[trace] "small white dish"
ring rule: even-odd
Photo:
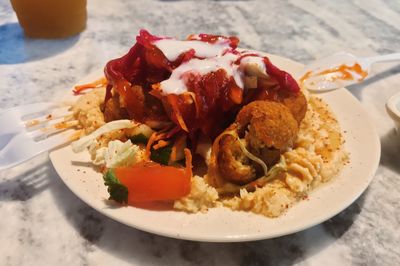
[[[396,126],[398,132],[400,132],[400,92],[399,92],[394,95],[390,97],[386,103],[386,108],[387,112],[394,122]]]

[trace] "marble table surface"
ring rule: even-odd
[[[202,243],[160,237],[125,226],[98,213],[79,199],[63,184],[45,154],[12,169],[0,172],[0,265],[292,265],[400,265],[400,138],[385,111],[385,102],[391,95],[400,90],[400,64],[377,64],[373,71],[376,75],[363,83],[349,88],[369,113],[380,137],[382,149],[380,165],[370,186],[352,205],[328,221],[304,231],[275,239],[241,243]],[[70,87],[82,77],[105,64],[108,60],[124,53],[133,44],[135,35],[141,27],[154,33],[182,38],[191,33],[205,32],[239,36],[243,46],[285,56],[304,63],[325,55],[344,50],[361,55],[371,55],[400,52],[400,2],[396,0],[311,1],[305,0],[273,1],[168,1],[125,0],[115,1],[98,0],[88,1],[88,28],[78,36],[62,40],[37,40],[25,38],[8,0],[0,0],[0,109],[55,98],[60,92]]]

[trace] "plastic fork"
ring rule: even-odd
[[[69,113],[67,106],[61,107],[53,103],[42,102],[13,108],[0,112],[0,170],[7,169],[24,162],[42,153],[53,149],[71,141],[71,136],[74,131],[69,128],[74,125],[77,121],[68,121]]]

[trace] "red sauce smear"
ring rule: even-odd
[[[330,78],[331,82],[339,79],[344,80],[354,80],[354,76],[353,76],[352,72],[356,73],[361,77],[357,80],[360,81],[364,80],[367,77],[368,73],[367,71],[364,71],[358,63],[356,63],[352,66],[348,66],[344,64],[334,68],[325,70],[314,74],[312,71],[309,71],[304,74],[299,80],[300,84],[304,84],[310,77],[315,76],[321,76],[331,74],[339,73],[341,75],[336,75]]]
[[[107,83],[107,79],[106,81],[105,77],[103,77],[90,83],[79,85],[75,86],[73,90],[73,93],[76,95],[80,94],[81,92],[86,90],[91,89],[98,87],[105,86]]]

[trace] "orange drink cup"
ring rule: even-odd
[[[11,3],[17,15],[20,24],[24,30],[26,36],[34,38],[63,38],[77,34],[84,30],[86,26],[87,13],[86,12],[86,0],[11,0]]]

